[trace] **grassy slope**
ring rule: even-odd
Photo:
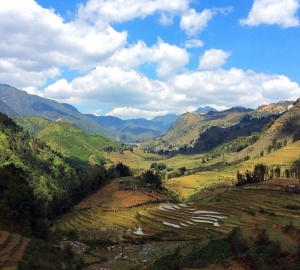
[[[48,125],[42,131],[38,133],[37,137],[45,142],[51,146],[51,148],[55,149],[71,157],[75,157],[84,161],[88,161],[93,164],[96,163],[100,164],[103,159],[103,148],[106,146],[113,146],[114,148],[118,148],[118,144],[102,136],[91,135],[75,127],[71,123],[56,122]]]
[[[38,133],[51,123],[53,122],[51,121],[41,117],[35,116],[24,116],[14,115],[10,117],[18,124],[18,125],[23,127],[23,129],[28,131],[30,135],[36,137]]]
[[[293,134],[300,134],[300,104],[298,101],[294,106],[277,119],[274,123],[263,135],[256,143],[251,146],[244,149],[235,155],[228,159],[229,162],[236,160],[243,159],[247,155],[253,158],[259,156],[261,151],[265,151],[263,152],[266,153],[269,145],[272,145],[272,142],[275,138],[278,142],[286,139],[289,144],[293,141]]]

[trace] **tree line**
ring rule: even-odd
[[[283,171],[279,165],[275,166],[268,166],[264,164],[261,163],[254,166],[254,170],[251,172],[247,170],[244,174],[243,172],[237,171],[237,185],[240,185],[254,183],[258,183],[276,178],[293,178],[300,179],[300,160],[295,160],[292,164],[290,168],[286,168]]]

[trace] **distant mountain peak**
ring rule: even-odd
[[[206,107],[200,107],[194,112],[197,113],[208,113],[209,111],[213,111],[217,112],[218,111],[214,108],[209,106],[204,106]]]

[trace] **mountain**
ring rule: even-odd
[[[38,116],[26,116],[14,115],[10,115],[10,116],[19,126],[23,127],[23,129],[28,131],[31,136],[36,137],[38,133],[42,130],[47,126],[52,123],[52,121]]]
[[[193,145],[196,140],[198,139],[200,134],[204,132],[209,128],[213,126],[218,126],[224,128],[236,124],[246,115],[253,110],[240,107],[236,107],[223,111],[210,111],[206,114],[186,113],[179,117],[172,127],[169,130],[162,138],[163,141],[167,141],[169,145],[175,145],[179,146],[186,145]]]
[[[115,149],[120,148],[120,145],[113,141],[102,136],[98,135],[93,135],[89,134],[84,131],[77,128],[70,123],[62,122],[52,122],[37,134],[37,138],[47,143],[51,148],[60,152],[64,154],[64,156],[68,156],[71,160],[75,160],[75,159],[81,163],[100,164],[105,163],[105,159],[103,155],[104,148],[109,146]]]
[[[31,95],[26,92],[4,84],[0,84],[0,100],[8,106],[16,113],[22,116],[39,116],[48,119],[52,121],[56,121],[69,122],[81,129],[89,133],[93,134],[102,135],[111,138],[115,139],[117,135],[117,132],[100,125],[85,115],[77,111],[73,106],[66,104],[56,102],[56,101],[40,97],[35,95]]]
[[[254,158],[260,156],[260,155],[269,153],[285,145],[285,144],[289,144],[299,140],[300,138],[300,99],[298,99],[292,107],[289,101],[287,105],[290,108],[281,114],[277,114],[273,116],[273,121],[271,121],[266,130],[261,136],[258,141],[239,152],[235,156],[230,158],[229,161],[237,160],[241,160],[247,156]],[[273,104],[271,105],[274,109],[277,106]]]
[[[15,111],[4,102],[1,99],[0,102],[0,112],[5,114],[8,115],[15,115],[16,113]]]
[[[157,122],[161,122],[167,124],[173,124],[180,116],[181,115],[171,114],[167,114],[163,116],[157,116],[152,119],[152,121]]]
[[[241,138],[247,138],[253,142],[258,139],[259,133],[261,133],[268,123],[279,117],[279,115],[271,115],[267,117],[256,118],[252,118],[250,115],[246,115],[236,124],[226,127],[212,126],[205,131],[206,132],[201,133],[199,137],[195,142],[193,146],[193,151],[198,153],[201,152],[207,152],[219,146],[230,143],[230,146],[226,145],[227,149],[222,149],[221,153],[237,152],[248,146],[246,142],[241,140]],[[239,139],[239,143],[235,148],[234,140]],[[252,143],[249,140],[248,144]]]
[[[88,117],[92,119],[99,124],[106,127],[110,128],[114,130],[120,134],[123,134],[119,138],[120,140],[129,141],[145,140],[161,136],[165,134],[168,130],[174,123],[178,116],[174,115],[169,115],[157,117],[151,120],[143,119],[145,118],[131,119],[123,120],[117,117],[111,116],[96,116],[91,114],[87,114]]]
[[[24,91],[15,88],[5,84],[0,84],[0,111],[9,115],[32,116],[36,116],[53,121],[68,122],[81,129],[91,134],[104,136],[116,141],[125,141],[132,142],[138,140],[143,140],[157,137],[165,134],[175,121],[176,117],[172,116],[161,117],[160,119],[151,120],[143,119],[144,118],[124,120],[113,116],[98,116],[80,113],[76,108],[71,105],[64,103],[60,103],[53,100],[40,97],[35,95],[31,95]],[[32,132],[33,130],[37,130],[37,127],[29,127],[30,122],[34,125],[34,123],[28,119],[26,128]],[[17,121],[21,124],[25,124],[26,121],[19,118]]]
[[[251,112],[251,116],[254,117],[259,117],[271,115],[280,114],[284,113],[286,111],[293,106],[294,101],[280,101],[280,102],[263,105],[259,106],[258,108]]]
[[[194,112],[197,113],[208,113],[210,111],[218,111],[214,108],[209,106],[204,106],[206,107],[200,107]]]
[[[197,152],[209,151],[216,147],[230,142],[235,140],[239,137],[244,137],[233,143],[228,149],[240,150],[246,147],[256,139],[246,138],[252,134],[262,132],[263,128],[273,119],[277,119],[283,112],[292,107],[293,102],[287,101],[282,101],[275,104],[264,105],[257,108],[256,110],[239,106],[233,107],[229,109],[221,111],[211,110],[205,114],[186,113],[179,117],[174,124],[164,136],[160,139],[155,140],[154,147],[161,148],[165,148],[167,145],[170,150],[173,146],[176,149],[183,146]],[[153,142],[150,143],[152,146]]]

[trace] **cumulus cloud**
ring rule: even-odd
[[[155,110],[161,107],[167,100],[170,101],[178,96],[172,97],[171,91],[165,83],[155,80],[151,80],[133,70],[128,71],[124,71],[117,67],[106,67],[100,66],[85,76],[76,78],[70,83],[63,79],[59,80],[53,84],[45,88],[43,92],[47,97],[66,102],[70,102],[69,98],[72,97],[72,102],[94,102],[97,100],[104,104],[120,107],[132,107],[142,105]]]
[[[218,70],[201,71],[179,75],[170,82],[170,87],[176,90],[177,94],[184,94],[188,97],[192,96],[203,104],[214,104],[214,106],[223,106],[230,107],[238,105],[255,108],[264,103],[277,102],[279,97],[283,100],[295,100],[300,94],[300,86],[295,82],[290,81],[290,79],[282,75],[271,75],[260,73],[256,73],[252,71],[245,71],[235,68],[231,68],[230,70],[216,69]]]
[[[31,85],[39,86],[43,84],[47,78],[53,78],[48,75],[53,69],[58,76],[59,67],[64,66],[68,66],[73,69],[84,70],[89,70],[112,55],[117,50],[123,48],[126,44],[127,36],[127,32],[117,32],[111,27],[107,27],[99,30],[82,21],[73,21],[66,24],[62,18],[51,9],[45,9],[40,6],[33,0],[10,0],[0,5],[0,36],[6,38],[2,38],[0,44],[0,55],[3,67],[5,62],[9,64],[11,69],[17,69],[18,73],[13,73],[7,78],[6,82],[17,86],[24,87],[28,86],[29,78],[28,73],[33,74],[37,74],[38,83],[31,81]],[[24,84],[23,80],[27,80],[28,82]]]
[[[200,40],[196,39],[191,39],[193,40],[187,40],[185,43],[185,48],[198,48],[203,46],[204,44],[205,43]]]
[[[116,52],[109,60],[104,63],[108,66],[120,67],[125,70],[137,68],[144,63],[152,63],[156,65],[156,71],[158,76],[164,78],[168,77],[172,75],[182,69],[189,61],[189,55],[185,49],[180,48],[175,45],[171,45],[165,42],[159,38],[157,43],[151,47],[147,47],[146,42],[140,41],[135,44]]]
[[[180,23],[180,28],[185,31],[188,35],[193,36],[194,36],[201,32],[206,28],[208,23],[213,17],[215,15],[218,13],[222,13],[223,15],[227,15],[227,14],[232,12],[234,8],[230,7],[225,7],[227,8],[221,8],[205,9],[201,12],[198,12],[194,9],[190,9],[188,10],[182,15]]]
[[[1,83],[6,83],[18,88],[31,87],[36,87],[43,86],[46,82],[48,78],[52,79],[56,79],[60,74],[59,68],[53,67],[49,67],[51,68],[46,67],[42,70],[28,69],[24,68],[24,69],[20,68],[19,63],[22,62],[20,59],[7,59],[3,58],[5,59],[0,59],[0,79]]]
[[[209,49],[211,50],[206,50],[205,52],[200,59],[199,64],[199,68],[202,69],[213,69],[221,67],[226,61],[226,60],[230,55],[230,53],[219,49]]]
[[[188,35],[197,35],[197,34],[205,29],[209,20],[211,20],[214,14],[212,10],[208,9],[206,9],[199,13],[194,9],[189,9],[181,18],[180,25],[181,29],[185,31]]]
[[[268,24],[270,25],[275,24],[279,25],[284,28],[299,26],[299,20],[296,16],[296,13],[299,7],[299,0],[284,0],[286,1],[278,0],[255,0],[252,9],[248,15],[247,19],[241,19],[240,22],[243,25],[256,26],[260,24]]]
[[[98,67],[87,75],[77,78],[69,82],[63,79],[49,86],[43,91],[44,97],[50,98],[64,102],[75,104],[79,104],[84,102],[91,103],[103,104],[116,108],[107,114],[122,117],[140,117],[151,118],[157,115],[163,115],[167,113],[174,113],[179,114],[188,111],[193,111],[200,106],[209,105],[219,109],[223,109],[238,105],[254,108],[264,103],[276,102],[280,99],[285,100],[295,100],[300,94],[300,87],[296,82],[292,82],[288,77],[281,75],[271,75],[233,68],[229,70],[220,69],[185,73],[174,76],[166,82],[155,80],[151,80],[139,73],[133,70],[125,71],[117,67],[103,67]]]
[[[163,13],[166,17],[161,19],[162,24],[166,22],[165,18],[170,18],[170,14],[179,14],[188,9],[189,4],[190,0],[125,0],[127,1],[119,0],[90,0],[84,5],[80,5],[78,13],[78,17],[85,20],[88,20],[96,24],[103,24],[103,22],[109,23],[114,22],[122,22],[129,21],[136,18],[144,18],[148,16],[152,15],[156,13]]]

